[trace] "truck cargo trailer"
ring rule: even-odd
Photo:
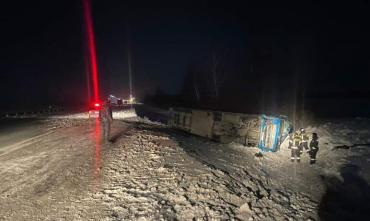
[[[175,128],[188,132],[192,134],[208,138],[223,143],[236,142],[248,146],[256,146],[263,151],[275,152],[279,149],[280,145],[288,135],[292,127],[291,123],[287,120],[287,117],[281,116],[278,117],[262,115],[252,115],[240,113],[235,113],[215,111],[200,110],[177,108],[175,109],[171,108],[169,116],[168,125]]]

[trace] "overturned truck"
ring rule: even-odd
[[[208,138],[223,143],[236,142],[248,146],[258,146],[263,151],[275,152],[279,149],[280,145],[288,135],[292,127],[286,117],[282,116],[277,117],[262,115],[253,115],[238,113],[234,113],[215,111],[200,110],[177,108],[171,108],[168,124],[170,126],[199,136]]]

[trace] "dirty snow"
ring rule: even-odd
[[[290,162],[290,153],[284,143],[278,153],[264,153],[261,158],[254,155],[259,152],[257,148],[243,146],[236,144],[219,144],[181,132],[172,130],[161,124],[151,122],[146,119],[133,118],[114,122],[112,133],[112,142],[106,143],[99,141],[100,130],[98,120],[58,119],[47,120],[45,125],[52,133],[48,136],[33,140],[28,146],[0,155],[0,193],[0,219],[10,220],[193,220],[319,220],[328,217],[321,208],[331,208],[330,203],[323,205],[329,187],[325,181],[332,177],[338,178],[338,185],[347,181],[340,168],[351,163],[361,168],[360,177],[369,182],[369,169],[370,148],[368,148],[370,123],[367,119],[356,119],[334,122],[326,122],[306,128],[308,132],[317,132],[320,138],[320,149],[316,165],[309,165],[308,155],[304,153],[301,164]],[[335,148],[346,144],[350,149]]]
[[[83,119],[96,118],[98,115],[98,111],[92,111],[88,112],[84,112],[72,114],[68,114],[56,115],[47,117],[47,118],[56,119]],[[125,110],[117,110],[113,111],[113,118],[116,119],[124,119],[129,118],[136,117],[136,113],[134,109],[129,109]]]

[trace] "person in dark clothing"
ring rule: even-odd
[[[107,103],[107,105],[110,117],[111,117],[112,120],[113,118],[112,107],[111,102],[108,98]]]
[[[289,143],[288,144],[288,149],[291,149],[292,145],[293,147],[293,142],[294,134],[293,130],[290,130],[289,132],[288,139]]]
[[[112,115],[112,109],[110,103],[111,102],[106,102],[104,103],[103,103],[102,107],[100,110],[99,115],[102,122],[103,132],[103,138],[105,142],[109,141],[110,137],[111,124],[113,120]]]
[[[309,146],[310,148],[309,152],[310,158],[310,164],[315,164],[316,162],[316,156],[319,150],[319,144],[318,137],[317,133],[313,133],[312,135],[312,139]]]

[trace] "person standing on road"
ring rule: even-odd
[[[300,135],[299,133],[300,138],[300,142],[299,147],[300,154],[304,153],[303,152],[303,148],[307,151],[305,152],[309,152],[309,149],[308,144],[309,138],[306,133],[304,128],[301,128],[300,131]]]
[[[109,141],[110,137],[111,124],[113,120],[112,115],[112,109],[109,101],[105,102],[104,102],[100,111],[99,115],[101,120],[102,120],[103,132],[103,138],[105,142]]]
[[[310,152],[309,150],[310,160],[310,164],[315,164],[316,162],[316,156],[319,150],[319,144],[318,137],[317,133],[313,133],[312,135],[312,139],[309,146],[310,146]]]
[[[291,162],[294,162],[296,160],[299,164],[300,160],[300,149],[299,149],[301,141],[300,136],[301,135],[297,132],[294,132],[289,138],[289,146],[291,150]]]
[[[293,147],[293,143],[294,133],[292,128],[290,131],[289,129],[288,142],[289,140],[288,149],[291,149],[292,145]]]

